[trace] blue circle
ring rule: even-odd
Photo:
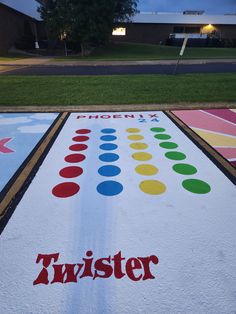
[[[101,183],[97,186],[97,191],[101,194],[105,196],[113,196],[117,195],[123,191],[123,186],[119,182],[113,181],[105,181]]]
[[[105,135],[99,138],[102,140],[105,141],[113,141],[117,139],[117,137],[112,135]]]
[[[120,174],[121,170],[119,167],[111,165],[106,165],[104,166],[103,166],[98,169],[98,173],[103,176],[109,177],[116,176]]]
[[[117,149],[118,146],[115,144],[109,144],[108,143],[100,145],[100,149],[104,150],[109,151]]]
[[[99,158],[101,161],[106,162],[113,162],[118,160],[119,158],[120,157],[116,154],[112,153],[105,153],[101,155],[100,154]]]
[[[116,132],[116,130],[111,128],[109,128],[101,130],[101,132],[107,134],[111,134]]]

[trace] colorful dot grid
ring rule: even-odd
[[[211,188],[209,184],[201,180],[195,179],[187,179],[182,182],[182,184],[183,188],[192,193],[199,194],[205,194],[210,192]],[[176,173],[183,175],[193,175],[197,173],[197,169],[192,165],[184,163],[180,163],[178,164],[174,164],[172,168]],[[165,157],[170,160],[177,161],[181,161],[186,159],[187,157],[184,153],[177,151],[169,151],[165,153]],[[158,139],[159,140],[167,140],[171,139],[171,135],[167,134],[162,134],[164,133],[159,134],[160,132],[164,132],[167,131],[163,128],[151,128],[150,130],[155,133],[154,138]],[[178,148],[179,144],[172,142],[168,142],[164,141],[159,144],[160,147],[164,149],[168,149],[172,150]]]
[[[143,180],[139,185],[140,190],[145,193],[151,195],[158,195],[162,194],[166,191],[166,187],[165,184],[157,180]],[[157,174],[159,170],[157,167],[151,164],[139,164],[135,169],[136,173],[143,176],[153,176]],[[139,134],[128,135],[128,139],[134,141],[134,143],[130,144],[130,147],[134,150],[143,150],[148,149],[148,145],[145,143],[136,142],[136,141],[143,140],[144,138],[145,137]],[[133,154],[132,153],[132,158],[137,161],[148,161],[152,159],[153,157],[150,153],[144,152],[137,152]],[[128,133],[137,133],[141,132],[141,130],[136,128],[129,128],[125,131]],[[156,130],[157,129],[162,131],[162,129],[157,128],[153,128]]]
[[[79,153],[67,155],[64,159],[66,163],[72,163],[74,166],[67,166],[63,168],[59,171],[59,176],[63,178],[76,178],[83,174],[83,168],[74,164],[79,163],[86,159],[86,155]],[[66,198],[71,197],[77,194],[80,190],[80,186],[75,182],[61,182],[55,186],[52,190],[52,194],[56,197],[61,198]],[[68,147],[72,151],[83,151],[87,150],[88,146],[86,144],[82,144],[74,144]],[[89,140],[89,136],[79,135],[72,138],[73,142],[85,142]],[[88,129],[80,129],[75,132],[77,134],[88,134],[92,131]]]
[[[114,164],[121,157],[117,153],[118,146],[115,142],[117,139],[117,130],[113,128],[105,128],[101,130],[99,149],[103,151],[98,157],[103,164],[99,167],[97,171],[100,176],[109,179],[102,182],[97,185],[97,192],[104,196],[114,196],[120,194],[123,190],[123,185],[115,179],[121,172],[121,168]],[[127,128],[126,131],[129,135],[127,137],[130,142],[129,147],[135,151],[131,156],[138,163],[134,169],[137,174],[141,176],[152,177],[158,175],[159,168],[149,162],[153,159],[153,155],[147,151],[149,147],[145,142],[145,138],[141,133],[141,129],[137,128]],[[75,132],[77,134],[71,138],[76,143],[69,146],[72,153],[64,157],[65,162],[72,165],[66,166],[59,171],[59,177],[66,179],[74,179],[82,175],[84,171],[83,168],[77,165],[86,159],[86,156],[82,153],[88,149],[86,142],[90,139],[88,135],[92,131],[88,129],[80,129]],[[174,161],[183,161],[188,157],[182,152],[177,150],[179,145],[171,140],[171,135],[167,134],[165,129],[161,127],[154,127],[149,130],[154,133],[154,138],[161,141],[158,145],[167,151],[163,155],[168,159]],[[52,194],[57,197],[62,198],[67,198],[77,194],[80,190],[80,186],[75,182],[61,182],[52,189]],[[146,179],[139,184],[140,191],[150,195],[160,195],[166,191],[166,185],[158,180]],[[185,179],[182,183],[182,187],[188,191],[197,194],[202,194],[209,193],[211,189],[208,183],[198,179],[190,178],[192,179]],[[179,175],[189,176],[197,173],[197,168],[193,165],[182,162],[172,165],[172,170]]]
[[[105,196],[114,196],[120,194],[123,190],[123,185],[117,181],[113,180],[108,180],[101,182],[97,187],[97,192],[102,195]],[[117,176],[121,173],[121,169],[118,166],[109,164],[110,165],[105,165],[101,166],[98,170],[98,172],[100,176],[112,178]],[[113,143],[109,143],[114,141],[118,138],[114,135],[104,135],[100,137],[100,140],[106,142],[110,142],[108,143],[104,143],[99,146],[101,150],[108,151],[112,151],[117,149],[119,147],[115,144]],[[99,160],[103,162],[107,162],[112,163],[118,160],[119,159],[119,155],[114,153],[103,153],[99,155]],[[112,134],[116,133],[116,129],[107,128],[101,130],[101,133],[106,134]]]

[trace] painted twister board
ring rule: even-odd
[[[0,270],[1,311],[5,314],[28,313],[172,313],[213,313],[234,313],[236,306],[235,292],[236,282],[236,250],[235,246],[236,232],[236,192],[233,184],[180,130],[163,112],[142,112],[138,113],[97,113],[71,114],[32,182],[3,232],[0,241]]]
[[[209,109],[207,110],[191,110],[173,111],[174,114],[179,118],[208,143],[215,149],[236,168],[236,109]]]
[[[55,113],[18,113],[14,114],[10,113],[2,113],[0,116],[0,193],[12,177],[38,143],[57,117],[59,115]]]

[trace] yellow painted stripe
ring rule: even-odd
[[[229,136],[225,135],[217,134],[205,131],[203,131],[193,128],[194,131],[207,142],[212,146],[225,146],[236,147],[236,138],[234,137]]]

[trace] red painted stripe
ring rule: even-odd
[[[186,110],[182,111],[173,111],[174,114],[184,122],[184,123],[193,128],[198,128],[209,131],[226,134],[236,136],[236,125],[220,119],[214,115],[210,115],[206,112],[198,110]]]
[[[233,147],[231,148],[217,147],[219,148],[216,148],[217,151],[226,158],[228,159],[235,158],[236,158],[236,148]]]
[[[210,109],[206,110],[203,110],[213,115],[221,118],[228,121],[236,124],[236,113],[228,109]]]

